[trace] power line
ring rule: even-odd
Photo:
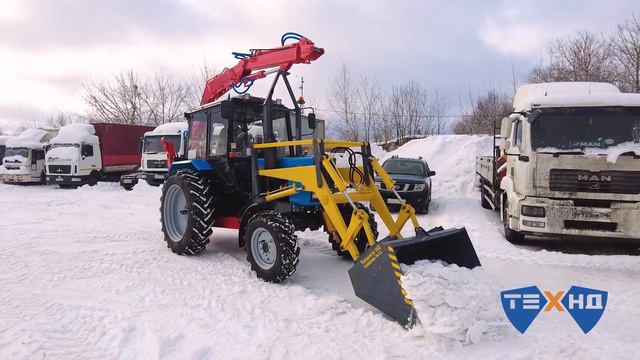
[[[454,115],[456,114],[440,115],[422,114],[416,115],[394,114],[380,114],[376,113],[370,114],[359,112],[350,112],[350,114],[359,115],[383,116],[394,117],[422,118],[451,118],[474,117],[506,117],[510,114],[464,114]],[[342,113],[341,111],[329,109],[313,108],[318,111],[337,113]]]

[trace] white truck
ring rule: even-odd
[[[140,180],[145,180],[149,185],[158,186],[163,183],[168,171],[167,153],[164,150],[161,142],[162,138],[173,143],[174,148],[177,157],[183,157],[185,153],[184,147],[188,126],[188,122],[173,122],[160,125],[151,131],[145,133],[141,145],[141,160],[139,172],[128,174],[122,177],[120,181],[121,186],[127,190],[131,190]]]
[[[7,139],[5,143],[5,152],[2,161],[3,166],[0,169],[0,179],[6,183],[45,183],[45,147],[49,141],[58,132],[55,130],[30,129],[24,131],[20,135]]]
[[[62,127],[58,135],[51,140],[49,149],[46,155],[46,180],[48,184],[57,184],[63,188],[74,188],[85,184],[94,185],[99,181],[120,181],[120,176],[134,170],[140,165],[140,153],[139,148],[140,140],[145,132],[152,130],[152,127],[144,126],[123,124],[101,123],[88,124],[84,123],[74,123]]]
[[[566,237],[635,240],[640,239],[640,94],[623,94],[613,85],[602,83],[547,83],[523,85],[517,90],[514,102],[514,112],[502,120],[499,138],[494,143],[494,155],[477,158],[476,171],[480,180],[481,206],[500,211],[507,240],[517,242],[529,235],[556,238]]]

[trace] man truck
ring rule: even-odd
[[[99,181],[119,181],[121,175],[135,170],[140,165],[140,138],[153,127],[124,124],[98,123],[91,124],[76,123],[62,127],[56,137],[50,140],[50,148],[46,155],[46,180],[48,184],[56,184],[64,188],[74,188],[86,184],[93,186]]]
[[[514,112],[502,120],[499,139],[494,142],[494,155],[477,158],[476,170],[480,180],[481,203],[483,207],[500,211],[506,238],[509,242],[517,242],[530,235],[557,238],[575,237],[579,238],[640,240],[640,142],[640,94],[623,94],[613,85],[602,83],[579,83],[552,83],[523,85],[517,90],[514,102]]]
[[[172,143],[178,157],[183,156],[184,152],[185,137],[187,133],[188,126],[188,122],[173,122],[160,125],[151,131],[145,133],[141,145],[141,154],[140,171],[122,176],[120,182],[121,186],[127,190],[131,190],[140,180],[145,180],[149,185],[158,186],[163,183],[168,170],[167,153],[163,150],[162,141],[163,138]]]
[[[2,161],[3,165],[0,169],[0,177],[4,183],[20,183],[24,184],[31,183],[45,184],[45,148],[51,138],[56,134],[57,130],[28,129],[16,137],[12,137],[6,140],[4,157]]]

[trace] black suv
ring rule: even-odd
[[[432,182],[430,177],[436,175],[435,171],[431,171],[426,161],[421,158],[401,158],[394,156],[383,163],[383,167],[396,183],[395,188],[399,195],[415,208],[417,212],[427,213],[431,199]],[[376,178],[376,185],[386,203],[392,208],[399,207],[400,203],[392,191],[387,189],[380,179]]]

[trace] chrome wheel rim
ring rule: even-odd
[[[186,231],[188,219],[188,213],[186,203],[186,199],[180,186],[174,184],[169,187],[165,196],[164,213],[164,223],[166,232],[170,240],[174,242],[180,241],[183,237]]]

